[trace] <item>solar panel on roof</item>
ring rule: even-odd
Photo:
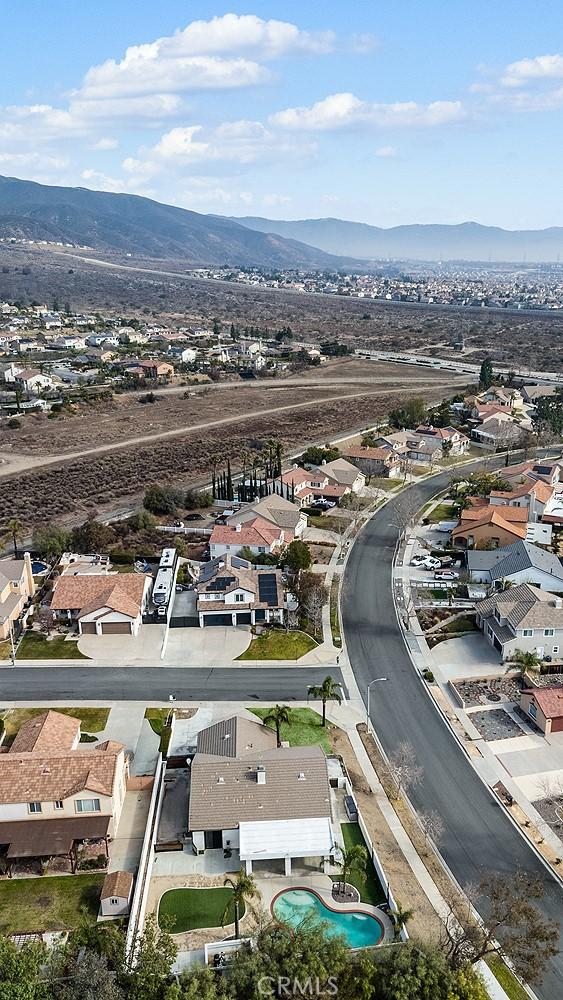
[[[266,603],[271,606],[275,606],[277,603],[277,582],[275,574],[260,574],[258,582],[259,584],[259,598],[262,603]]]

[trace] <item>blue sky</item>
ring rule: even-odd
[[[494,2],[479,0],[405,0],[401,3],[369,0],[240,4],[183,3],[173,0],[151,5],[134,0],[99,0],[81,5],[72,0],[23,0],[10,11],[10,45],[4,47],[0,71],[0,173],[42,181],[141,194],[203,212],[293,218],[334,216],[386,226],[418,222],[454,223],[469,220],[515,228],[563,225],[560,177],[563,173],[563,5],[557,0]]]

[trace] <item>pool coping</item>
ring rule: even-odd
[[[344,908],[337,908],[326,901],[318,890],[308,886],[300,885],[289,885],[280,890],[272,897],[269,908],[273,920],[279,924],[284,923],[276,917],[274,910],[274,905],[276,901],[280,896],[289,891],[304,891],[313,895],[322,903],[325,908],[337,914],[350,913],[360,913],[364,915],[369,916],[376,920],[380,927],[382,932],[381,937],[375,945],[366,945],[359,948],[350,948],[350,950],[355,951],[363,950],[368,947],[378,947],[384,943],[386,936],[386,929],[383,922],[376,913],[364,908],[355,903],[343,903]],[[365,908],[372,904],[363,904]],[[376,907],[370,908],[375,911]]]

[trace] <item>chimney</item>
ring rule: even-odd
[[[553,603],[555,608],[559,609],[563,608],[563,600],[560,596],[556,596]]]
[[[261,765],[257,765],[256,772],[257,785],[266,785],[266,772],[265,767]]]
[[[237,532],[241,532],[242,528],[242,524],[240,523],[236,523],[235,528],[235,529]]]

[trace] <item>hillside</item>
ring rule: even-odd
[[[278,267],[335,267],[341,263],[320,250],[277,235],[253,231],[228,219],[204,215],[134,195],[108,193],[81,188],[54,187],[7,177],[0,177],[0,236],[62,242],[159,258],[181,259],[192,265],[218,265]]]
[[[489,261],[520,262],[524,260],[541,262],[556,261],[563,252],[563,227],[553,227],[542,230],[509,230],[468,222],[457,225],[406,225],[386,229],[365,224],[330,218],[292,221],[271,220],[257,217],[236,218],[238,223],[257,231],[276,234],[285,238],[296,239],[329,253],[360,258],[393,258],[397,259]]]

